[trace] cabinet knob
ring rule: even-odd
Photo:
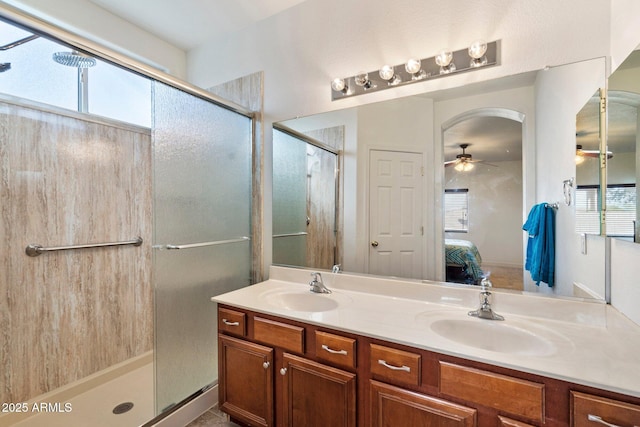
[[[371,246],[373,247],[377,247],[379,245],[378,241],[375,241],[375,240],[371,242]]]
[[[284,376],[285,374],[286,376],[287,369],[283,367],[283,368],[280,369],[280,374]]]
[[[270,365],[271,364],[267,361],[266,360],[263,364],[263,368],[266,369],[268,369]]]

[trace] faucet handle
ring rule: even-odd
[[[484,276],[481,281],[481,287],[482,291],[488,291],[492,286],[492,284],[488,276]]]
[[[311,272],[310,274],[313,279],[311,280],[314,282],[322,281],[322,278],[320,273],[318,272]]]

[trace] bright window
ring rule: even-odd
[[[446,189],[444,197],[444,219],[445,231],[450,232],[469,232],[468,225],[468,189]]]
[[[607,236],[626,237],[633,237],[634,233],[634,222],[636,218],[636,188],[634,184],[608,185],[606,196],[607,209],[606,222]],[[576,193],[576,231],[579,233],[596,234],[600,234],[599,213],[598,198],[600,189],[596,186],[578,186]]]

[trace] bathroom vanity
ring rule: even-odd
[[[600,420],[622,426],[640,426],[640,328],[606,305],[572,300],[561,300],[504,292],[494,293],[494,309],[505,316],[505,322],[468,317],[467,311],[477,308],[479,291],[472,287],[443,287],[423,283],[354,275],[322,273],[331,294],[309,293],[310,270],[273,267],[268,281],[213,298],[218,304],[219,352],[219,407],[237,422],[253,426],[492,426],[598,426]]]

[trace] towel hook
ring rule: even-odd
[[[572,176],[571,178],[563,181],[563,192],[566,206],[571,206],[572,202],[572,190],[574,186],[574,179]]]

